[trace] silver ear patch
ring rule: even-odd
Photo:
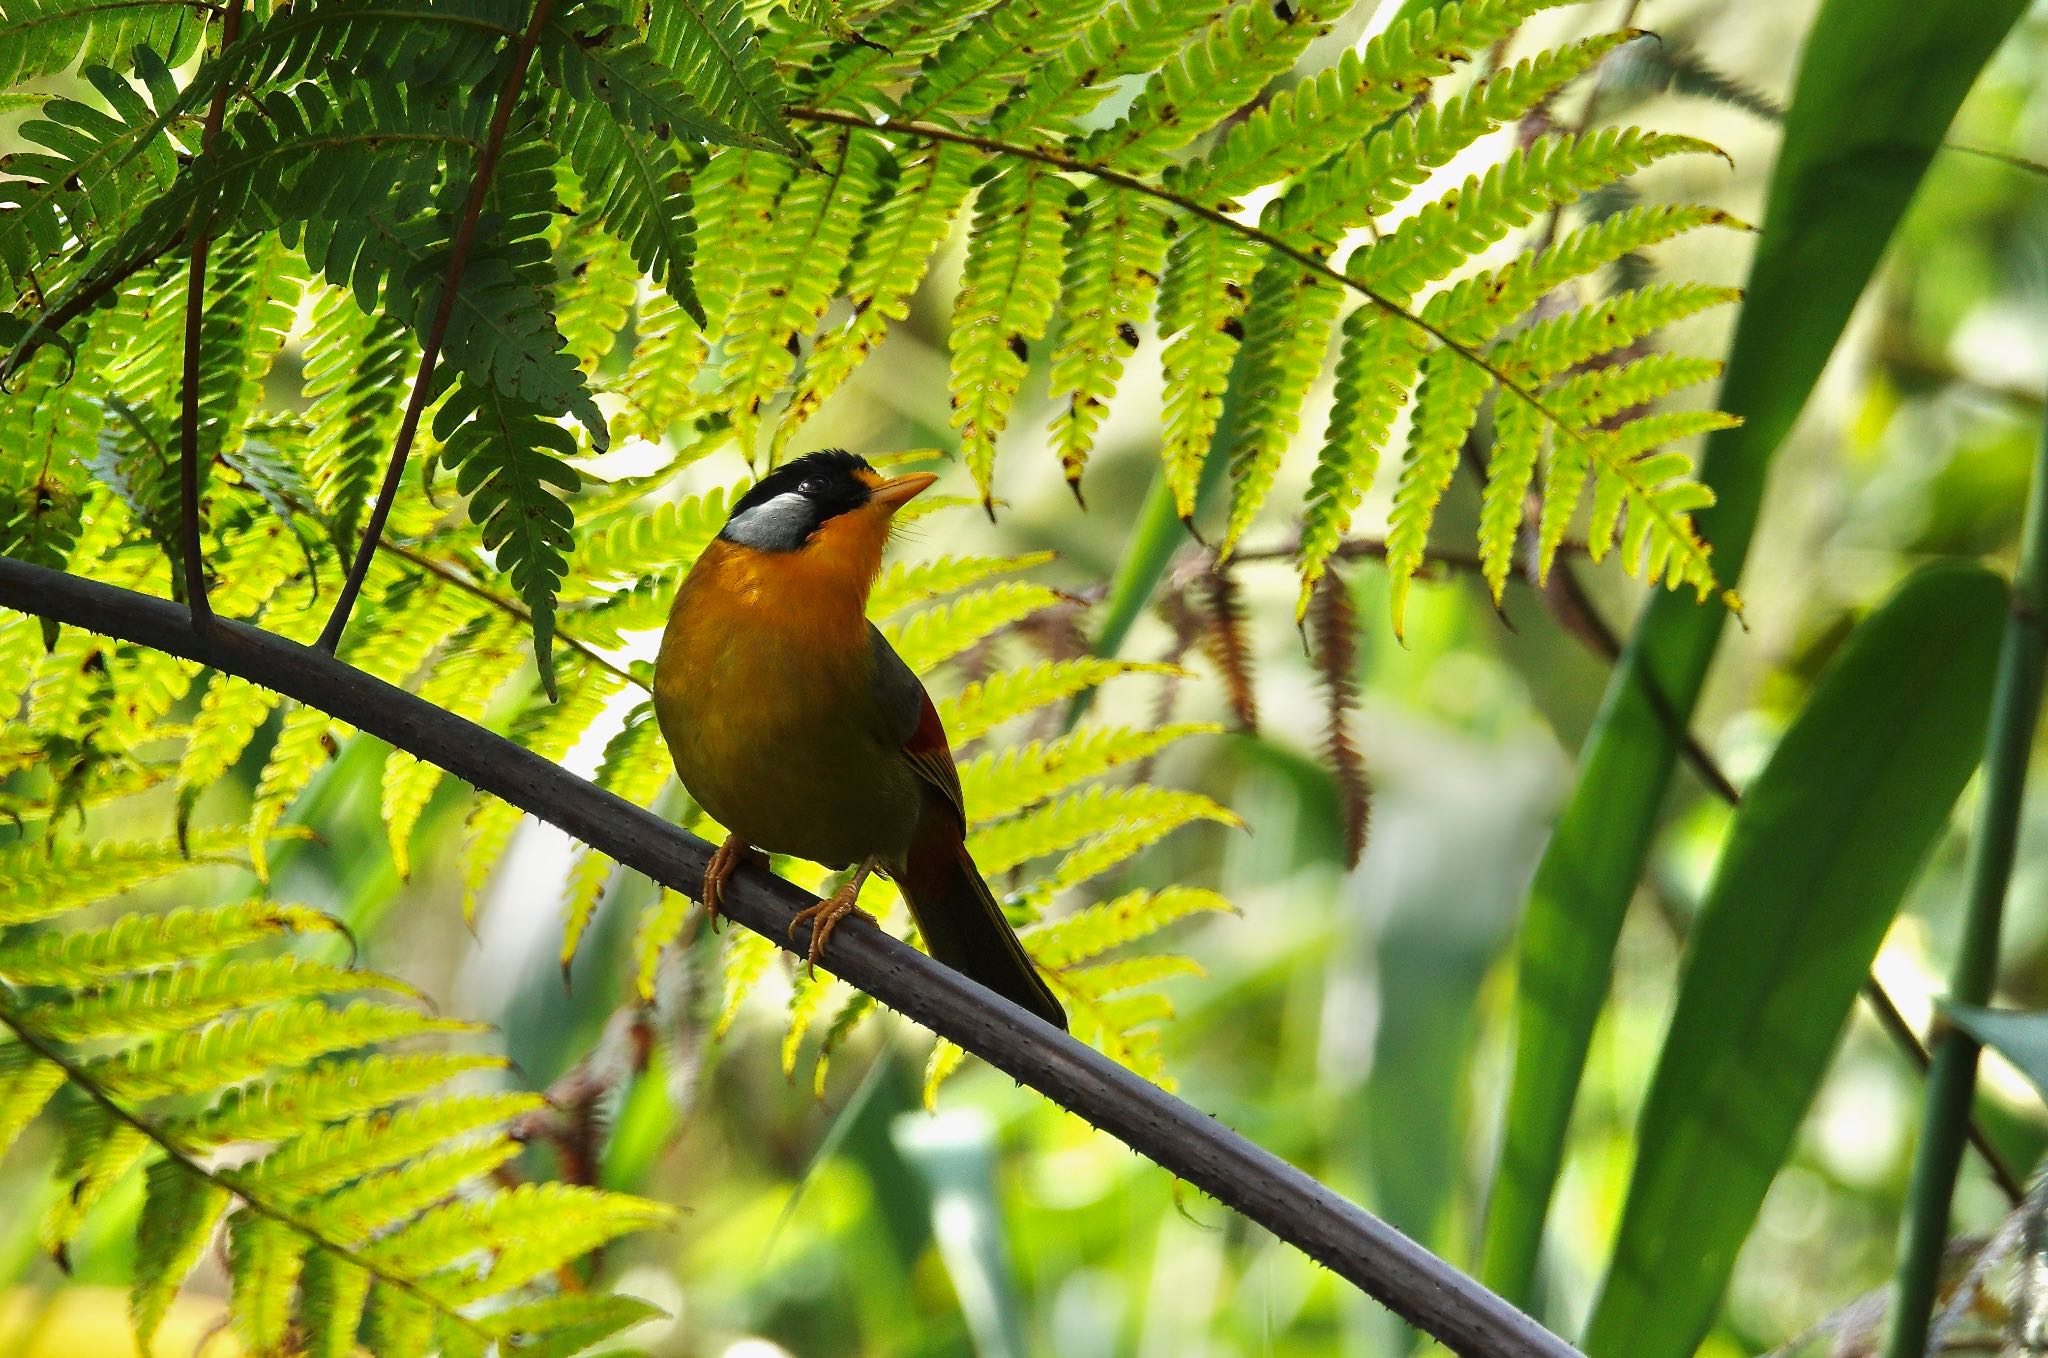
[[[794,490],[776,496],[733,517],[720,535],[738,544],[765,551],[792,551],[802,546],[816,526],[817,509],[808,498]]]

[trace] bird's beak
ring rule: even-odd
[[[919,494],[937,481],[938,475],[931,473],[914,473],[882,482],[871,490],[871,503],[880,505],[892,512]]]

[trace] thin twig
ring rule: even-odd
[[[181,556],[185,597],[195,627],[207,626],[214,616],[207,595],[200,525],[200,376],[206,272],[213,223],[199,220],[197,210],[188,229],[191,239],[182,355],[180,489]],[[204,120],[201,138],[201,154],[210,152],[223,122],[231,86],[224,82],[214,93]],[[224,49],[238,38],[243,12],[242,0],[230,0],[222,25],[221,45]]]
[[[332,656],[363,585],[401,481],[425,409],[431,398],[434,374],[452,316],[466,264],[474,242],[488,188],[508,130],[511,116],[553,0],[537,0],[499,95],[451,248],[451,255],[438,301],[422,346],[419,366],[382,484],[365,523],[363,537],[329,618],[314,648]]]
[[[1581,1358],[1576,1350],[1464,1274],[1333,1191],[1198,1110],[868,923],[855,921],[833,932],[821,960],[838,976],[1034,1088],[1297,1248],[1467,1358]],[[618,862],[674,890],[696,894],[713,847],[643,809],[479,726],[319,652],[225,618],[204,634],[191,629],[184,609],[160,599],[0,557],[0,604],[180,656],[250,680],[345,721],[555,825]],[[810,935],[790,922],[814,897],[758,869],[743,866],[725,891],[724,912],[779,946],[802,953]]]

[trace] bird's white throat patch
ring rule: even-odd
[[[726,539],[757,550],[774,551],[792,551],[802,546],[817,525],[817,507],[800,493],[791,490],[751,507],[729,520],[722,533]]]

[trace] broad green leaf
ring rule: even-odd
[[[1797,416],[1970,83],[2025,5],[2019,0],[1826,0],[1808,37],[1719,405],[1746,423],[1714,434],[1705,447],[1699,475],[1718,500],[1695,521],[1725,586],[1738,579],[1759,507],[1770,457]],[[1480,1259],[1480,1279],[1512,1300],[1527,1301],[1573,1104],[1627,903],[1638,881],[1679,747],[1722,627],[1723,608],[1667,594],[1654,598],[1608,689],[1605,705],[1580,757],[1578,780],[1536,872],[1520,938],[1514,1067]]]
[[[1593,1358],[1685,1358],[1705,1338],[1736,1257],[1819,1085],[1880,941],[1979,758],[2008,591],[1997,577],[1975,566],[1941,566],[1914,575],[1854,632],[1738,808],[1691,941],[1673,1017],[1638,1127],[1638,1154],[1608,1275],[1589,1323],[1584,1347]]]
[[[1948,1001],[1941,1003],[1942,1011],[1950,1021],[1983,1045],[2000,1053],[2031,1082],[2044,1099],[2048,1099],[2048,1013],[2003,1011]]]

